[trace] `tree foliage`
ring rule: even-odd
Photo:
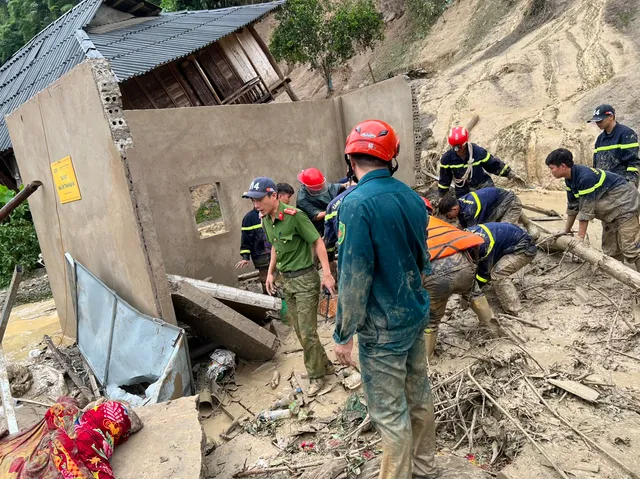
[[[0,61],[4,63],[18,50],[47,25],[69,10],[76,4],[78,0],[0,0]]]
[[[0,287],[6,286],[11,280],[15,265],[21,264],[25,271],[32,270],[36,265],[40,253],[40,249],[34,226],[32,221],[28,203],[24,202],[16,208],[7,219],[0,223]],[[15,192],[0,184],[0,208],[14,197]]]
[[[285,60],[294,64],[309,64],[312,69],[320,72],[325,80],[328,92],[333,91],[332,74],[335,69],[357,54],[373,47],[376,42],[384,39],[382,16],[376,9],[372,0],[289,0],[276,15],[279,22],[271,37],[270,48],[276,60]]]
[[[250,4],[264,3],[267,0],[161,0],[160,6],[166,11],[198,10],[210,10]]]

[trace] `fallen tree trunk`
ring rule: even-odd
[[[550,231],[538,225],[536,225],[523,213],[520,218],[522,223],[530,234],[536,239],[548,242],[549,246],[558,248],[573,253],[579,258],[590,264],[598,267],[606,273],[626,285],[640,291],[640,273],[609,256],[606,255],[584,242],[576,244],[572,246],[572,242],[577,237],[568,235],[558,236],[553,235]]]

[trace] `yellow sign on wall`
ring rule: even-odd
[[[51,168],[55,185],[62,205],[63,204],[79,200],[82,198],[75,173],[72,161],[70,155],[60,160],[51,164]]]

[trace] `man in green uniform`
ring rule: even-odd
[[[321,286],[334,293],[335,281],[331,274],[324,242],[307,216],[295,208],[291,208],[277,199],[275,181],[264,176],[254,179],[244,197],[251,198],[255,208],[261,213],[263,228],[272,247],[271,259],[266,282],[266,289],[269,294],[275,295],[274,274],[277,267],[283,278],[283,289],[289,317],[304,351],[304,360],[310,383],[307,396],[315,396],[324,386],[324,376],[333,372],[333,366],[328,358],[317,332],[317,312]],[[323,276],[321,281],[313,261],[312,246],[322,266]]]

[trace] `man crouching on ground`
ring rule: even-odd
[[[338,212],[339,286],[337,321],[334,335],[336,356],[342,364],[355,365],[351,356],[355,332],[359,334],[359,353],[364,390],[372,422],[382,437],[383,455],[379,477],[391,479],[437,478],[434,463],[435,441],[434,409],[428,378],[425,341],[423,332],[429,317],[429,295],[422,285],[422,274],[430,274],[430,265],[426,251],[427,210],[421,198],[405,184],[390,177],[397,170],[398,138],[391,126],[379,120],[369,120],[357,125],[348,137],[345,150],[349,166],[359,181],[358,186],[345,196]]]

